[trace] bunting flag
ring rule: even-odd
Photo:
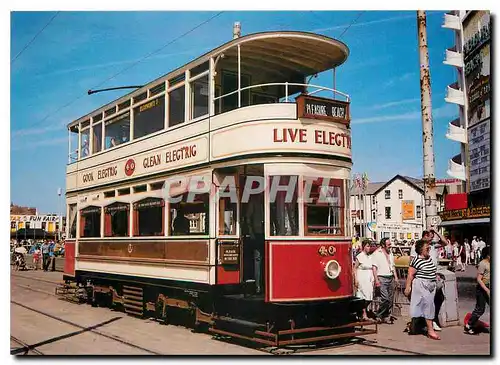
[[[366,190],[367,186],[368,186],[369,180],[367,173],[365,173],[367,172],[363,173],[362,178],[362,187],[363,191]]]

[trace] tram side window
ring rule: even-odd
[[[304,198],[306,202],[304,206],[305,230],[305,235],[339,235],[343,234],[343,205],[342,180],[337,179],[321,178],[311,179],[307,177],[304,183]]]
[[[134,236],[160,236],[164,234],[164,200],[159,198],[146,198],[138,202],[134,203]]]
[[[77,222],[77,205],[75,204],[70,204],[69,207],[69,213],[68,211],[69,217],[69,223],[68,228],[69,226],[68,234],[68,238],[76,238]]]
[[[89,156],[89,147],[90,131],[90,127],[86,129],[81,131],[81,138],[80,153],[80,157],[83,158]]]
[[[108,149],[129,141],[130,137],[130,111],[109,120],[105,122],[105,148]]]
[[[71,139],[69,141],[70,145],[69,158],[69,163],[72,163],[78,160],[78,152],[79,148],[78,144],[79,126],[75,125],[70,127],[70,134],[69,138]]]
[[[182,194],[182,200],[177,203],[170,203],[170,218],[169,225],[171,229],[172,235],[208,235],[209,221],[209,195],[208,193],[196,195],[193,201],[188,201],[189,193]],[[176,196],[171,200],[175,201],[181,196]]]
[[[116,202],[104,208],[105,216],[104,237],[125,237],[129,235],[129,203],[120,203]]]
[[[181,86],[169,92],[169,127],[171,127],[184,122],[185,112],[185,86]]]
[[[202,116],[208,114],[208,98],[209,92],[208,79],[208,75],[205,75],[196,80],[191,82],[191,118],[194,119]]]
[[[102,123],[97,123],[99,124],[95,124],[92,126],[93,140],[93,144],[92,153],[97,153],[101,151],[102,147]]]
[[[160,96],[141,105],[141,106],[134,108],[134,139],[142,137],[164,129],[165,121],[165,96]]]
[[[270,221],[271,227],[270,231],[272,236],[294,236],[298,235],[298,213],[297,188],[298,176],[270,176]],[[273,187],[279,187],[279,190]]]
[[[92,206],[82,209],[80,212],[81,215],[80,220],[80,237],[101,237],[100,231],[101,225],[101,208],[99,207]]]

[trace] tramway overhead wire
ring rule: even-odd
[[[339,39],[349,30],[351,26],[357,22],[361,16],[366,11],[361,11],[358,15],[344,30],[338,37]]]
[[[123,69],[107,79],[91,88],[91,89],[95,89],[99,87],[109,81],[115,78],[124,72],[130,69],[146,59],[152,56],[177,41],[191,33],[202,26],[208,23],[217,17],[221,15],[225,11],[221,11],[187,31],[181,35],[175,38],[158,49],[148,54],[131,65]],[[39,125],[50,117],[54,115],[63,109],[69,106],[85,96],[87,96],[87,91],[81,95],[69,102],[60,107],[54,112],[50,113],[38,122],[26,128],[31,128],[35,127]]]
[[[57,11],[55,15],[51,18],[39,32],[32,38],[16,56],[11,60],[11,64],[13,64],[21,55],[35,40],[51,23],[57,16],[60,12],[61,11]]]

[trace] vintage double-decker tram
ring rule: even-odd
[[[312,76],[341,65],[350,54],[345,44],[329,37],[303,32],[265,32],[238,37],[139,89],[69,124],[70,146],[66,193],[68,224],[64,276],[67,292],[71,282],[76,283],[93,303],[120,307],[132,315],[155,317],[166,322],[173,320],[182,312],[192,317],[196,325],[204,325],[210,332],[247,339],[264,344],[277,346],[325,340],[376,332],[356,317],[361,302],[354,297],[348,211],[348,183],[352,164],[349,97],[336,89],[308,84]]]

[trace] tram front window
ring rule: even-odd
[[[343,213],[342,198],[342,180],[324,178],[318,178],[314,180],[306,180],[304,183],[304,194],[310,196],[305,196],[306,202],[304,207],[305,211],[305,235],[338,235],[342,234],[342,222],[341,218]]]
[[[208,222],[209,204],[209,194],[198,194],[192,202],[187,202],[189,194],[187,193],[182,195],[182,199],[179,203],[170,203],[170,219],[169,224],[173,235],[207,235],[209,226]],[[175,201],[178,196],[171,199]]]
[[[271,234],[273,236],[298,236],[298,213],[297,190],[297,186],[298,176],[270,176],[270,204]]]

